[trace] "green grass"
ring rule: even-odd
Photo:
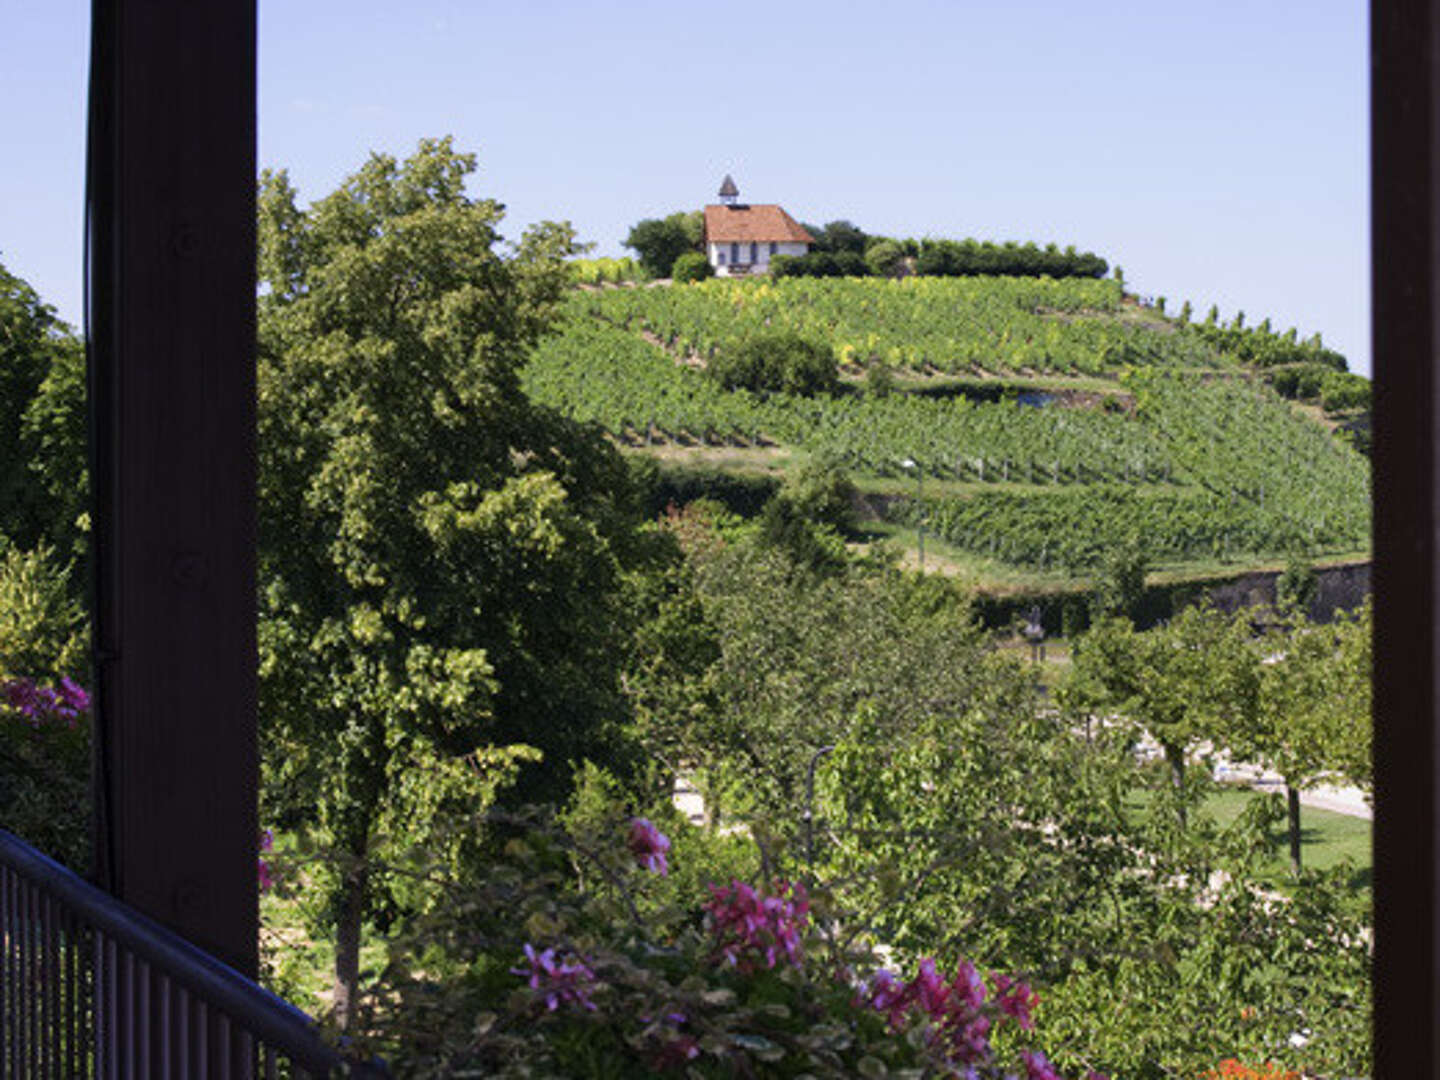
[[[1372,873],[1371,822],[1367,819],[1302,805],[1301,816],[1301,858],[1304,869],[1329,870],[1348,862],[1352,869],[1349,884],[1358,896],[1368,902]],[[1242,785],[1222,785],[1205,799],[1198,813],[1223,828],[1233,824],[1246,807],[1259,798],[1283,799],[1283,795],[1257,791]],[[1282,889],[1290,882],[1288,829],[1283,815],[1268,835],[1271,854],[1261,870],[1260,882]],[[1140,788],[1131,797],[1132,808],[1145,814],[1150,793]]]
[[[1371,822],[1365,819],[1302,805],[1301,817],[1302,864],[1307,868],[1330,869],[1348,860],[1368,879],[1372,864],[1371,845]],[[1204,811],[1222,826],[1230,825],[1255,798],[1274,797],[1247,788],[1225,787],[1205,801]],[[1282,821],[1280,828],[1271,834],[1270,839],[1278,854],[1275,862],[1282,871],[1288,864],[1288,833]]]

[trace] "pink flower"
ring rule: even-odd
[[[997,1003],[1001,1012],[1016,1019],[1022,1028],[1027,1030],[1033,1027],[1032,1012],[1039,1004],[1039,995],[1025,982],[1000,973],[993,973],[992,977],[994,982],[997,996]]]
[[[512,974],[528,977],[528,984],[545,1003],[547,1010],[554,1011],[561,1005],[576,1005],[593,1012],[596,1007],[587,994],[595,979],[593,972],[582,961],[571,964],[558,962],[553,948],[537,953],[531,944],[525,944],[524,956],[529,968],[511,968]]]
[[[69,716],[74,716],[88,711],[90,707],[90,696],[86,690],[68,677],[61,677],[59,696]]]
[[[264,892],[268,891],[273,887],[274,883],[270,868],[266,860],[262,859],[257,859],[257,875],[260,892]]]
[[[713,899],[703,906],[710,918],[712,932],[716,939],[718,955],[727,963],[747,970],[753,967],[757,959],[763,959],[765,967],[773,969],[782,957],[797,969],[801,965],[803,936],[808,926],[808,896],[803,884],[776,881],[773,895],[764,896],[747,884],[733,879],[730,886],[707,885]]]
[[[1026,1080],[1065,1080],[1048,1060],[1044,1054],[1038,1051],[1027,1051],[1021,1053],[1021,1059],[1026,1069]]]
[[[628,846],[640,865],[646,869],[664,876],[668,875],[668,866],[666,855],[671,846],[669,839],[654,826],[647,818],[634,818],[631,822]]]
[[[891,1029],[896,1031],[901,1027],[912,1002],[910,987],[886,969],[880,969],[872,977],[859,998],[859,1002],[867,1004],[876,1011],[886,1013]]]
[[[90,695],[77,683],[67,677],[62,677],[59,690],[39,684],[33,679],[23,677],[8,680],[0,685],[0,698],[12,709],[28,719],[32,727],[38,728],[42,721],[60,718],[73,723],[79,714],[90,708]]]

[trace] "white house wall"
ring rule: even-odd
[[[750,242],[739,242],[740,265],[746,267],[746,273],[769,273],[770,242],[756,242],[756,262],[750,264]],[[731,243],[710,242],[707,246],[707,257],[717,276],[732,276]],[[807,254],[809,245],[798,242],[777,242],[775,254],[797,256]]]

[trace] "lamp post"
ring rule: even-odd
[[[923,522],[923,471],[912,458],[907,457],[900,462],[901,467],[909,471],[914,471],[917,483],[917,539],[919,567],[922,572],[924,567]]]

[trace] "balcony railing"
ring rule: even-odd
[[[342,1071],[342,1056],[320,1038],[308,1016],[181,938],[88,883],[7,832],[0,830],[0,1076],[30,1080],[67,1080],[91,1076],[115,1080],[161,1080],[329,1077]],[[377,1066],[351,1067],[350,1075],[384,1076]]]

